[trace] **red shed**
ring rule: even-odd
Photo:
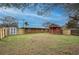
[[[49,27],[49,32],[55,34],[62,34],[62,30],[60,26],[55,24],[51,24]]]

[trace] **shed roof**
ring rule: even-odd
[[[49,25],[49,27],[60,27],[60,26],[56,24],[53,24]]]

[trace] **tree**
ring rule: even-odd
[[[14,17],[10,16],[5,16],[7,17],[3,17],[2,21],[3,23],[2,24],[7,27],[12,26],[18,27],[18,23],[16,19]]]
[[[67,24],[66,23],[67,27],[68,28],[75,28],[76,26],[76,21],[74,20],[69,20]]]
[[[78,28],[79,24],[78,25],[79,21],[78,16],[76,15],[73,17],[70,16],[70,19],[67,24],[66,23],[67,28]]]
[[[47,16],[50,15],[53,8],[60,5],[64,5],[63,4],[59,4],[53,3],[49,4],[51,3],[2,3],[4,4],[0,4],[0,7],[5,7],[5,9],[8,8],[16,8],[21,10],[22,12],[26,9],[28,9],[26,8],[33,10],[31,11],[35,11],[37,15],[45,16],[43,15]]]
[[[52,10],[56,7],[59,7],[64,9],[64,15],[72,15],[79,14],[78,12],[79,10],[79,4],[77,3],[0,3],[0,7],[5,7],[5,9],[8,8],[14,8],[12,7],[17,8],[19,9],[23,12],[26,8],[34,10],[38,15],[48,15],[48,12],[50,16]]]
[[[64,16],[68,16],[77,15],[75,14],[79,15],[79,4],[77,3],[0,3],[0,7],[5,7],[5,9],[8,8],[16,8],[22,11],[23,12],[27,9],[34,11],[37,15],[44,16],[50,16],[53,10],[53,9],[57,8],[56,7],[64,9],[63,10],[63,14]]]
[[[29,25],[27,21],[26,20],[24,28],[25,27],[27,27]]]

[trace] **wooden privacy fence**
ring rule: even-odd
[[[0,28],[0,39],[1,39],[7,36],[8,35],[7,30],[7,28],[3,27],[4,28]]]
[[[25,34],[25,29],[18,29],[17,34]]]
[[[40,33],[47,32],[48,34],[49,30],[50,29],[37,28],[25,28],[24,30],[24,28],[16,30],[18,29],[15,27],[0,27],[0,39],[1,39],[9,35],[24,34],[29,33],[37,33],[42,32]],[[67,35],[79,35],[79,29],[62,29],[62,34]]]
[[[63,29],[63,34],[66,35],[71,35],[71,30],[69,29]]]
[[[64,29],[63,32],[64,35],[79,35],[79,29]]]
[[[79,29],[72,29],[71,31],[71,35],[79,35]]]
[[[17,28],[15,27],[1,27],[0,30],[0,39],[1,39],[9,35],[13,35],[17,34]]]

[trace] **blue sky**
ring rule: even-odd
[[[23,25],[23,20],[27,21],[29,23],[29,27],[43,27],[42,24],[46,21],[50,21],[51,22],[59,25],[62,26],[67,22],[67,19],[68,17],[64,15],[64,9],[60,7],[56,7],[51,11],[51,15],[49,16],[43,16],[37,15],[35,11],[33,10],[31,9],[33,8],[29,9],[28,8],[23,11],[25,12],[20,12],[22,11],[16,8],[5,8],[7,9],[3,8],[0,8],[0,17],[7,16],[12,16],[16,18],[19,22],[19,27],[22,27]]]

